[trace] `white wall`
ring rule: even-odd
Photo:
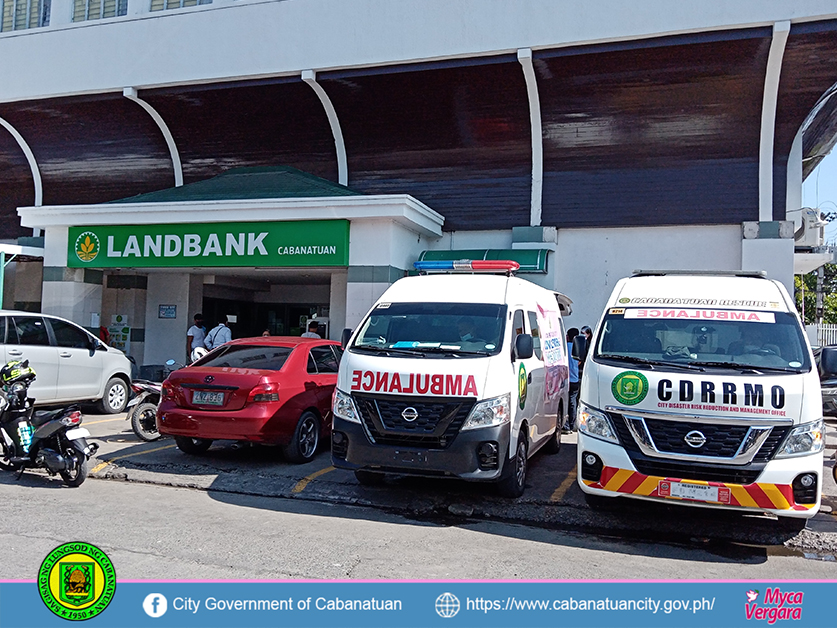
[[[192,322],[192,317],[199,309],[192,313],[189,301],[190,291],[190,278],[189,274],[159,273],[150,273],[148,277],[145,318],[145,354],[142,360],[138,359],[138,363],[163,365],[170,358],[184,364],[186,357],[186,333]],[[177,305],[176,319],[158,319],[158,308],[160,304]]]
[[[555,288],[573,299],[573,313],[567,320],[567,327],[595,326],[615,283],[638,269],[729,270],[741,270],[741,225],[723,226],[696,226],[595,229],[559,229],[557,251],[553,259],[556,265],[557,284]]]
[[[274,75],[297,74],[306,69],[319,70],[513,52],[521,47],[542,48],[768,24],[782,20],[800,21],[837,16],[836,0],[705,0],[701,2],[672,2],[668,0],[503,0],[297,0],[274,1],[240,0],[232,4],[215,5],[0,34],[0,102],[80,93],[121,92],[125,86],[145,87]]]

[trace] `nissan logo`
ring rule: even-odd
[[[705,444],[707,440],[704,434],[697,430],[693,430],[687,434],[684,438],[685,443],[693,448],[700,448]]]
[[[407,407],[402,411],[401,415],[405,421],[410,422],[414,421],[419,417],[418,413],[416,409],[412,407]]]
[[[204,382],[206,383],[210,383],[215,380],[214,376],[210,375],[208,375],[204,378]]]

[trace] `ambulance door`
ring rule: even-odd
[[[532,433],[532,441],[537,443],[550,434],[555,421],[545,406],[546,393],[545,388],[546,379],[543,358],[541,335],[536,312],[534,307],[527,310],[527,331],[533,336],[534,352],[533,357],[526,361],[529,370],[527,404],[532,404],[532,421],[536,428],[536,433]]]
[[[534,380],[532,372],[538,361],[534,354],[531,358],[523,359],[514,359],[513,364],[514,374],[517,385],[517,404],[514,409],[518,420],[513,424],[516,429],[525,421],[528,426],[529,451],[533,451],[533,444],[538,440],[537,411],[537,401],[533,398],[532,384]],[[523,306],[515,306],[513,309],[511,346],[513,359],[516,338],[519,334],[530,333],[526,320],[526,311]]]

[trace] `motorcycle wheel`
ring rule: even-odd
[[[12,464],[10,460],[10,455],[8,450],[5,444],[0,445],[0,470],[7,471],[11,471],[15,469],[15,465]]]
[[[156,415],[157,405],[146,402],[138,405],[133,411],[131,417],[131,423],[134,433],[142,440],[148,442],[157,440],[162,437],[157,428],[156,421]]]
[[[74,461],[72,469],[59,472],[65,484],[70,487],[77,487],[81,485],[87,477],[89,470],[89,462],[87,457],[70,447],[65,452],[64,456]]]

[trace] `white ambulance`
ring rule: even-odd
[[[568,364],[561,310],[569,312],[571,300],[510,274],[520,266],[514,261],[416,262],[419,271],[450,271],[454,274],[430,274],[400,279],[379,298],[348,342],[341,363],[333,403],[332,459],[335,467],[353,470],[361,484],[379,483],[387,473],[497,482],[500,494],[514,497],[523,494],[529,457],[542,448],[553,454],[559,450],[561,429],[567,408]],[[481,272],[506,272],[502,275],[474,274]]]
[[[592,505],[614,504],[601,498],[626,497],[763,513],[792,518],[784,522],[801,526],[819,510],[824,437],[820,388],[812,353],[792,301],[783,285],[758,273],[711,273],[672,271],[639,271],[617,283],[595,332],[583,369],[578,420],[578,483]]]

